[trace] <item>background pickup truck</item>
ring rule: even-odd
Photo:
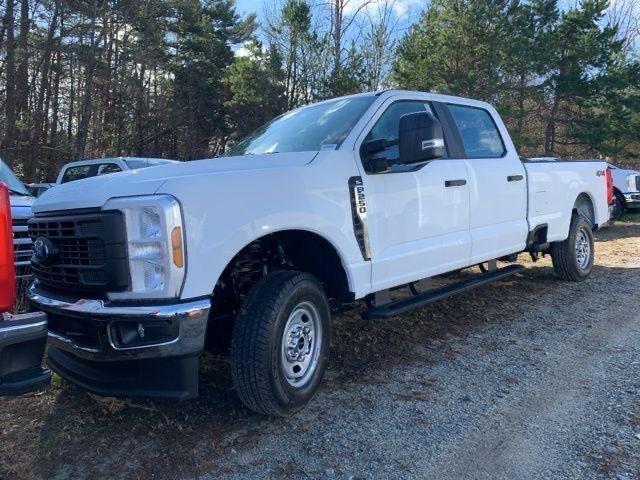
[[[13,237],[13,245],[16,277],[19,279],[28,277],[30,274],[30,261],[32,254],[32,242],[28,234],[27,227],[27,221],[32,215],[32,206],[35,200],[30,194],[14,173],[5,163],[0,160],[0,182],[5,184],[8,188],[11,212]]]
[[[331,312],[364,303],[363,315],[371,319],[388,317],[522,270],[522,266],[512,263],[498,269],[496,260],[515,261],[519,252],[550,253],[558,276],[576,282],[590,275],[594,258],[592,231],[608,220],[604,162],[522,162],[497,112],[487,103],[456,97],[405,91],[388,91],[344,97],[304,107],[280,116],[231,148],[225,157],[97,177],[58,186],[37,199],[28,229],[34,242],[33,268],[35,277],[29,297],[49,315],[48,364],[63,377],[97,394],[188,398],[197,394],[198,354],[205,348],[230,353],[233,382],[242,401],[251,409],[269,415],[284,415],[303,407],[317,390],[327,362],[331,335]],[[484,273],[457,283],[431,288],[429,278],[482,263]]]
[[[72,181],[119,172],[168,164],[178,162],[173,160],[158,158],[118,157],[106,158],[83,160],[68,163],[63,166],[57,177],[56,184],[66,183]]]
[[[613,164],[609,163],[607,165],[611,172],[613,179],[614,202],[612,214],[611,213],[612,220],[617,220],[627,210],[631,210],[640,209],[640,172],[634,170],[621,168]]]

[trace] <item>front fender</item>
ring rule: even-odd
[[[331,152],[330,156],[306,166],[241,172],[219,172],[191,177],[187,183],[181,178],[168,180],[157,193],[169,193],[180,201],[183,209],[187,258],[187,271],[181,298],[186,299],[210,295],[226,266],[240,250],[253,241],[266,235],[285,230],[305,230],[318,234],[334,246],[346,270],[350,289],[357,294],[365,291],[370,280],[370,265],[363,258],[355,239],[347,179],[349,162],[339,158],[338,152]],[[344,178],[344,182],[335,179]]]

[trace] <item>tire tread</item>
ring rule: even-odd
[[[580,222],[583,221],[590,225],[589,220],[580,215],[573,215],[570,226],[568,238],[561,242],[553,242],[551,245],[551,256],[554,270],[559,277],[566,281],[578,282],[584,280],[586,276],[582,275],[575,262],[573,257],[574,253],[573,237],[574,231],[576,231]],[[593,254],[593,244],[592,246],[592,256]]]
[[[247,297],[236,319],[231,344],[231,371],[233,383],[242,402],[251,410],[269,416],[283,416],[289,412],[280,405],[271,387],[270,336],[275,326],[278,311],[288,298],[287,293],[299,283],[311,280],[315,282],[315,278],[305,273],[284,270],[271,273],[256,283]]]

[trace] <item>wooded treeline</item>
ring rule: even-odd
[[[188,160],[218,155],[228,145],[277,114],[295,106],[348,93],[396,87],[460,94],[493,102],[505,118],[521,152],[527,155],[600,156],[632,164],[640,154],[640,70],[637,47],[639,5],[633,0],[617,0],[612,8],[602,0],[585,0],[563,11],[556,0],[432,0],[421,12],[405,13],[401,0],[274,0],[266,4],[265,23],[259,26],[255,15],[239,17],[233,0],[2,0],[0,35],[0,156],[27,181],[52,180],[61,165],[73,159],[120,155],[164,157]]]

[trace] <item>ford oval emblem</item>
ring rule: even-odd
[[[34,241],[33,248],[33,260],[37,262],[45,265],[53,263],[57,259],[58,253],[58,249],[52,241],[45,237],[39,237]]]

